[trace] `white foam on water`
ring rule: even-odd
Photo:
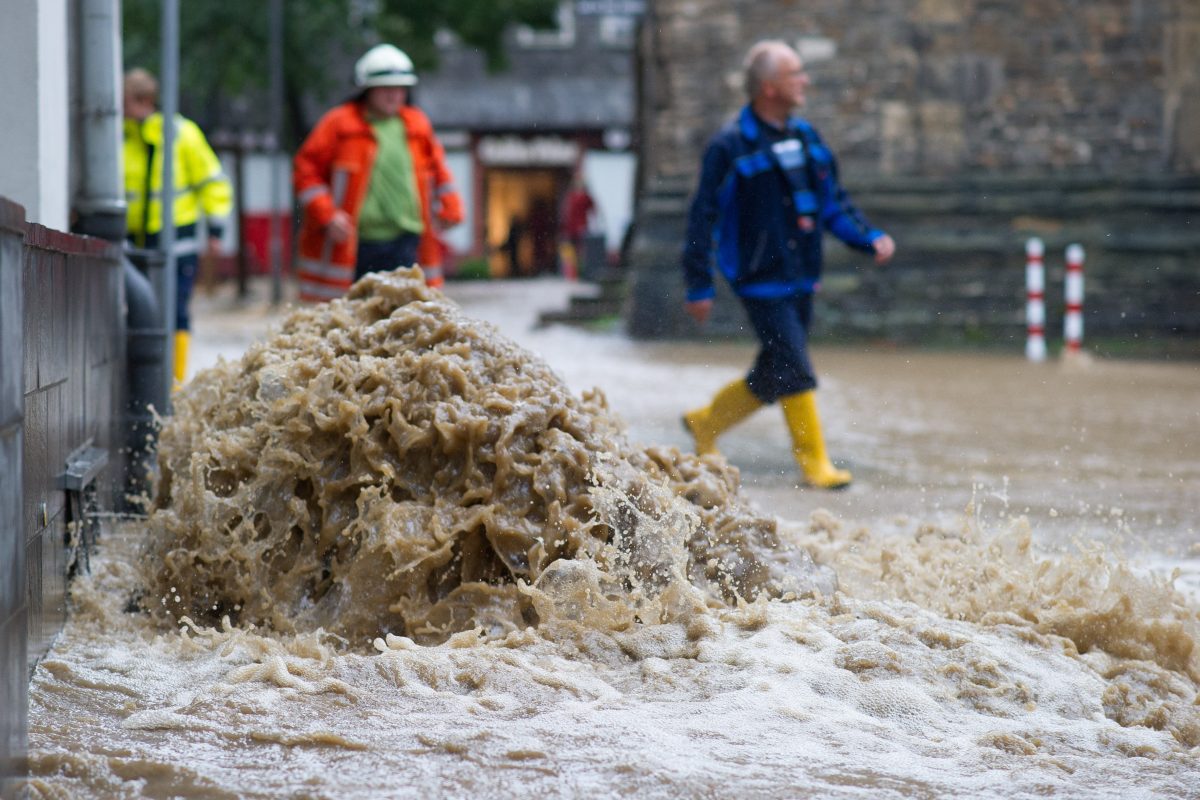
[[[1150,725],[1121,725],[1108,712],[1120,680],[1104,677],[1116,662],[1103,653],[1081,654],[1063,637],[1039,633],[1019,618],[987,624],[951,619],[909,602],[836,598],[795,602],[763,601],[671,623],[607,630],[563,618],[491,641],[470,630],[434,647],[393,636],[373,654],[343,652],[337,642],[317,634],[293,637],[185,626],[178,632],[155,632],[146,618],[107,608],[128,586],[117,578],[137,536],[106,539],[96,576],[80,588],[81,607],[54,653],[36,672],[31,729],[34,784],[89,795],[134,796],[166,781],[178,796],[464,796],[516,790],[550,796],[747,796],[916,797],[957,793],[978,797],[1193,797],[1200,769],[1195,746]],[[1160,686],[1159,705],[1171,699]]]

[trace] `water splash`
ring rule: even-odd
[[[575,583],[590,569],[596,590],[625,605],[610,624],[659,620],[678,612],[665,608],[833,590],[832,573],[816,569],[806,552],[777,538],[775,520],[755,512],[738,497],[737,473],[725,464],[660,448],[633,448],[598,391],[574,397],[544,362],[511,343],[492,327],[466,319],[452,302],[423,285],[418,271],[367,276],[343,300],[295,312],[275,335],[251,348],[242,359],[201,374],[175,398],[176,414],[161,431],[159,482],[147,555],[147,608],[210,625],[225,617],[286,632],[324,629],[362,647],[388,632],[431,643],[477,626],[495,637],[536,623],[555,606],[534,602],[545,587]]]

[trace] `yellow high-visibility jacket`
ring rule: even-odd
[[[202,209],[211,235],[218,235],[232,209],[232,189],[217,157],[198,126],[192,121],[177,115],[174,149],[174,223],[178,227],[196,223]],[[127,232],[137,245],[144,245],[146,235],[161,232],[163,222],[161,200],[163,166],[162,157],[163,117],[157,111],[140,123],[130,119],[124,120],[124,167],[127,210]]]

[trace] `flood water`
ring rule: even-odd
[[[820,404],[831,456],[856,475],[852,488],[832,494],[799,487],[779,409],[764,409],[719,441],[728,463],[690,458],[678,414],[745,370],[753,345],[634,344],[617,332],[534,327],[538,309],[562,307],[570,287],[555,281],[450,285],[461,310],[424,297],[296,326],[268,348],[251,348],[280,317],[198,299],[196,366],[249,355],[203,375],[181,396],[179,420],[163,438],[171,460],[170,496],[148,521],[111,531],[74,594],[74,616],[31,684],[31,797],[494,797],[518,792],[559,797],[1034,797],[1200,797],[1200,501],[1200,369],[1194,364],[1107,362],[1031,365],[1017,357],[817,346]]]

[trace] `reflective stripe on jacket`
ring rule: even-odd
[[[179,227],[196,223],[202,210],[211,233],[219,233],[232,210],[232,189],[218,159],[198,126],[192,121],[177,115],[174,143],[174,224]],[[144,244],[145,235],[160,233],[163,220],[161,205],[163,168],[162,150],[163,120],[161,113],[156,112],[140,122],[130,119],[124,121],[123,157],[127,208],[127,233],[137,244]]]
[[[359,103],[352,100],[325,113],[295,155],[293,175],[294,189],[303,214],[298,247],[298,274],[301,300],[320,301],[341,296],[353,281],[356,257],[358,216],[365,198],[377,150],[376,139]],[[463,204],[453,185],[442,148],[425,113],[407,105],[398,111],[405,127],[421,202],[422,218],[425,226],[416,255],[420,264],[441,264],[441,254],[433,221],[434,215],[445,226],[463,221]],[[326,239],[327,226],[339,207],[352,219],[355,231],[348,240],[334,244]]]
[[[820,278],[822,263],[822,231],[826,229],[852,248],[871,253],[873,242],[884,234],[871,228],[838,183],[836,160],[812,126],[798,116],[790,118],[787,129],[774,138],[760,129],[763,124],[748,106],[712,138],[705,153],[698,187],[690,208],[682,262],[689,302],[714,297],[712,270],[713,260],[738,295],[755,298],[783,297],[814,289]]]

